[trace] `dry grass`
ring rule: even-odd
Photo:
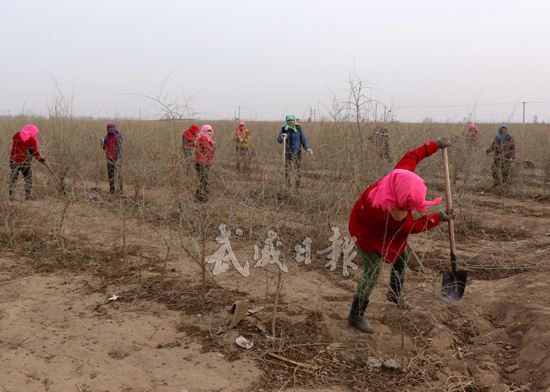
[[[0,227],[0,251],[23,256],[36,273],[75,273],[91,276],[85,284],[90,291],[103,290],[122,279],[132,287],[124,295],[126,308],[134,306],[137,300],[160,301],[172,308],[193,314],[205,306],[209,309],[224,308],[241,294],[220,287],[206,269],[202,269],[203,286],[200,281],[176,281],[168,277],[163,283],[165,260],[174,257],[200,262],[214,249],[219,223],[225,223],[229,230],[239,227],[246,233],[242,239],[232,238],[242,249],[263,243],[268,229],[274,230],[283,244],[280,252],[292,258],[294,247],[308,235],[319,248],[324,248],[332,226],[338,226],[344,233],[352,206],[367,186],[385,175],[405,152],[439,136],[463,135],[469,124],[389,124],[392,163],[381,158],[372,137],[375,127],[374,123],[337,121],[302,124],[314,155],[303,154],[301,193],[291,193],[283,186],[282,147],[275,142],[281,123],[246,122],[252,133],[253,158],[249,175],[234,176],[235,152],[231,136],[237,124],[233,122],[212,122],[214,138],[218,143],[210,176],[211,201],[203,205],[194,204],[194,193],[198,183],[195,171],[187,172],[180,155],[181,135],[192,123],[163,121],[115,121],[124,138],[123,172],[126,197],[90,200],[89,191],[95,185],[99,161],[101,184],[105,189],[106,169],[99,142],[105,133],[105,122],[92,120],[19,118],[0,121],[0,148],[4,157],[10,153],[12,135],[29,122],[39,127],[40,150],[64,185],[67,194],[61,195],[55,182],[39,164],[33,163],[34,195],[45,201],[37,208],[24,202],[7,201],[8,169],[0,186],[3,223]],[[277,343],[256,324],[248,322],[241,325],[242,332],[255,338],[258,347],[252,354],[264,370],[264,387],[331,385],[342,382],[353,391],[375,385],[381,390],[397,390],[403,385],[415,386],[433,379],[437,361],[420,348],[411,354],[406,376],[395,370],[367,370],[365,363],[371,353],[367,347],[350,347],[345,351],[327,351],[326,346],[333,338],[318,322],[319,315],[309,314],[304,325],[286,328],[279,322]],[[528,233],[518,230],[486,228],[468,210],[484,207],[472,201],[470,195],[491,191],[490,158],[484,155],[498,128],[498,124],[477,124],[481,135],[479,148],[472,148],[462,141],[454,145],[450,153],[455,207],[462,215],[457,227],[458,237],[465,241],[482,238],[497,248],[506,247],[508,254],[519,251],[506,243],[527,237]],[[514,164],[513,189],[497,194],[502,200],[496,208],[506,209],[508,200],[526,200],[547,203],[550,198],[547,187],[550,169],[550,136],[543,125],[509,125],[518,147],[518,162],[532,161],[536,168]],[[478,279],[493,279],[521,272],[536,265],[519,258],[493,256],[484,259],[463,260]],[[443,194],[442,166],[439,159],[427,159],[419,165],[417,172],[427,182],[429,199]],[[440,253],[416,248],[428,270],[439,271],[446,260]],[[231,356],[210,330],[190,331],[205,342],[205,349],[214,349]],[[276,352],[287,359],[323,367],[317,371],[294,367],[267,356],[266,352]],[[445,390],[480,391],[472,380],[449,379]],[[124,250],[121,231],[125,221],[133,237]],[[445,228],[440,228],[426,238],[445,236]],[[123,261],[127,254],[134,260],[127,269]],[[23,182],[19,180],[17,189],[21,198]],[[308,269],[322,269],[320,261]],[[547,254],[539,265],[549,262]],[[106,233],[115,237],[106,242]]]

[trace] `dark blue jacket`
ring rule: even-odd
[[[299,132],[295,132],[291,130],[285,131],[285,127],[282,127],[281,131],[277,139],[278,143],[283,143],[283,139],[282,137],[283,133],[287,135],[286,144],[286,149],[285,153],[295,155],[301,153],[301,146],[303,146],[306,151],[309,147],[307,140],[303,131],[301,127],[297,126]]]

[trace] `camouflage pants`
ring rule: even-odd
[[[383,264],[381,256],[377,253],[367,252],[358,248],[364,265],[364,271],[358,283],[356,291],[356,296],[360,298],[364,301],[368,301],[371,294],[379,279]],[[399,282],[400,286],[404,283],[406,264],[407,266],[408,253],[406,248],[397,261],[391,264],[391,274],[390,281]]]
[[[499,158],[495,158],[492,167],[492,173],[494,181],[494,186],[497,186],[501,184],[506,185],[510,184],[510,179],[509,174],[510,176],[511,161],[509,160],[503,159]]]

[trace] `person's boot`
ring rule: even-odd
[[[348,323],[353,327],[364,333],[372,334],[374,333],[374,329],[363,317],[367,306],[370,301],[365,301],[359,297],[355,296],[352,305],[348,319]]]
[[[410,310],[412,307],[404,298],[402,294],[402,288],[403,282],[398,280],[390,280],[390,288],[388,289],[386,297],[388,301],[394,303],[402,310]]]

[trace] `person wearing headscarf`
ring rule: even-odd
[[[38,151],[39,142],[36,137],[40,130],[34,125],[26,125],[21,131],[16,133],[12,138],[13,142],[10,158],[10,167],[11,181],[9,187],[9,197],[13,200],[13,188],[17,181],[20,171],[23,175],[25,183],[25,200],[37,200],[31,196],[32,184],[31,160],[33,156],[40,162],[44,163],[45,161]]]
[[[123,191],[123,183],[121,170],[123,146],[123,139],[121,134],[117,129],[113,122],[109,122],[107,125],[107,133],[101,142],[103,150],[105,150],[105,157],[107,161],[107,168],[110,190],[111,195],[115,193],[115,181],[118,186],[117,192],[122,195]]]
[[[313,154],[312,150],[309,146],[302,127],[298,124],[294,115],[287,115],[283,126],[277,139],[278,143],[282,143],[286,140],[285,155],[285,176],[287,183],[287,187],[290,187],[290,174],[293,164],[295,168],[296,179],[295,186],[297,191],[299,191],[301,178],[301,149],[302,147],[311,154]]]
[[[250,141],[250,131],[246,127],[245,122],[240,122],[238,127],[233,135],[233,139],[236,143],[237,165],[236,164],[237,172],[241,172],[241,166],[244,173],[248,168],[248,161],[247,157],[248,149],[248,145]]]
[[[199,187],[196,192],[196,199],[198,203],[207,203],[209,198],[208,183],[208,174],[213,161],[213,154],[217,144],[212,140],[213,130],[210,125],[203,125],[200,132],[197,137],[194,162],[195,162],[195,168],[198,173],[200,182]]]
[[[494,181],[493,187],[496,187],[500,185],[509,185],[510,181],[509,177],[512,160],[515,159],[516,145],[513,136],[509,133],[506,125],[501,125],[499,128],[498,133],[489,149],[486,150],[487,155],[494,151],[494,159],[492,167],[492,173]]]
[[[355,204],[351,212],[349,222],[349,232],[359,250],[364,266],[364,271],[358,283],[348,319],[350,325],[364,333],[374,333],[374,328],[363,318],[371,294],[379,279],[383,262],[391,264],[390,287],[386,295],[387,300],[396,304],[402,309],[407,310],[411,307],[405,300],[402,292],[408,255],[406,247],[409,234],[415,234],[429,230],[439,225],[441,221],[449,221],[455,214],[447,215],[445,210],[415,219],[411,211],[427,212],[427,207],[438,203],[442,200],[441,196],[432,201],[425,200],[427,189],[423,180],[413,172],[420,161],[432,155],[439,149],[450,146],[450,138],[442,138],[436,142],[430,141],[420,147],[406,153],[389,174],[367,188]]]
[[[478,129],[476,125],[472,123],[469,127],[467,133],[466,137],[469,142],[471,146],[478,146],[479,142],[479,133]]]
[[[190,169],[193,156],[192,155],[192,151],[195,146],[196,136],[199,131],[199,127],[195,125],[191,125],[189,129],[184,132],[182,139],[182,152],[189,171]]]

